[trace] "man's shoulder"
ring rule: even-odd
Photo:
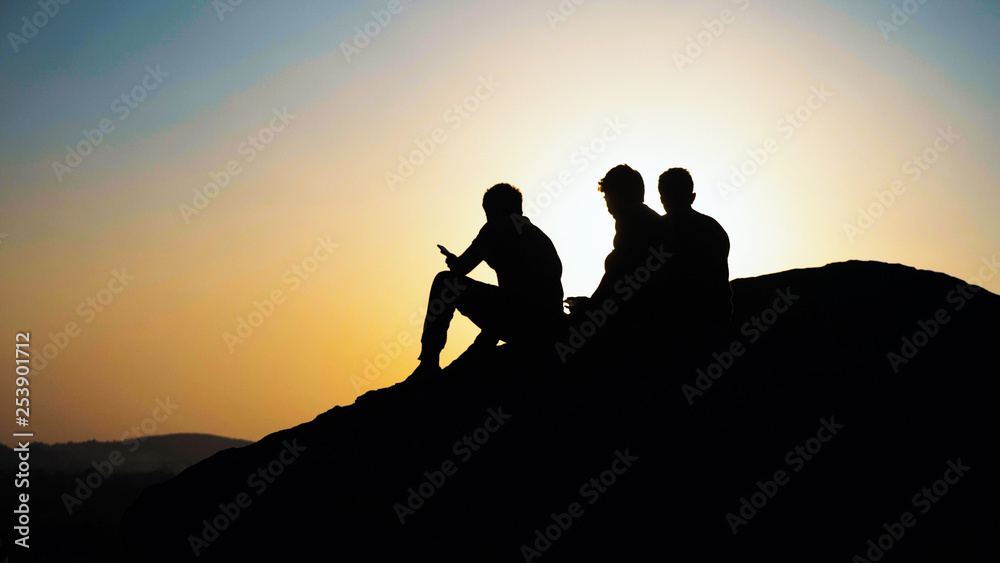
[[[537,226],[532,223],[528,217],[522,215],[512,217],[514,229],[498,229],[498,236],[502,236],[511,237],[511,240],[520,243],[552,245],[551,239]]]
[[[616,219],[616,231],[640,231],[650,226],[658,227],[662,225],[661,220],[664,218],[646,205],[642,205],[622,216]]]
[[[533,224],[529,218],[523,215],[518,216],[513,216],[512,219],[515,234],[519,235],[538,236],[546,236],[542,230],[537,226]]]
[[[641,207],[640,211],[644,219],[653,220],[658,220],[663,217],[654,210],[644,203]]]
[[[730,245],[730,241],[728,233],[718,221],[712,217],[695,211],[699,217],[700,224],[699,228],[706,236],[710,236],[720,245],[728,249]]]
[[[711,228],[716,230],[720,230],[724,232],[724,228],[722,226],[715,218],[692,209],[693,220],[695,221],[704,228]]]
[[[728,241],[728,233],[717,220],[710,216],[692,209],[683,213],[668,213],[663,219],[663,223],[670,232],[681,233],[699,233],[698,236],[714,236],[718,238],[724,238]]]
[[[530,219],[522,215],[512,215],[509,223],[504,221],[490,222],[486,222],[479,231],[478,237],[498,238],[511,237],[528,233],[540,232],[537,226],[531,223]]]

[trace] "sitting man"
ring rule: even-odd
[[[691,174],[683,168],[670,168],[659,177],[658,188],[666,214],[662,219],[664,237],[667,242],[667,250],[673,253],[670,277],[666,286],[668,293],[667,316],[683,335],[693,338],[711,338],[725,330],[732,316],[732,293],[729,281],[728,257],[730,249],[730,240],[725,230],[715,219],[691,209],[695,196]]]
[[[419,376],[440,370],[440,354],[446,343],[448,327],[456,309],[475,323],[482,330],[472,347],[494,347],[500,339],[510,343],[533,342],[555,339],[562,315],[563,288],[561,283],[562,265],[556,250],[550,239],[523,215],[521,191],[508,184],[498,184],[485,191],[483,205],[487,221],[466,251],[459,256],[447,253],[446,263],[450,270],[439,273],[433,281],[421,341],[420,364],[414,374]],[[466,275],[483,261],[496,271],[498,287],[471,279]]]
[[[669,256],[659,251],[662,234],[661,216],[644,204],[644,182],[640,173],[626,165],[622,164],[611,169],[598,184],[598,191],[603,193],[609,214],[615,219],[615,234],[612,251],[605,260],[605,273],[599,285],[591,297],[575,297],[567,299],[571,318],[581,318],[580,314],[590,309],[601,309],[608,298],[615,301],[614,311],[623,306],[625,312],[615,314],[617,324],[636,322],[642,307],[639,303],[643,302],[655,292],[649,278],[641,279],[644,275],[659,271]]]

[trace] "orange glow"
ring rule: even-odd
[[[150,133],[125,141],[145,118],[174,112],[184,90],[168,83],[144,107],[62,184],[53,179],[51,166],[78,127],[65,125],[50,150],[2,167],[3,184],[18,186],[2,200],[3,334],[31,330],[35,354],[71,321],[82,328],[33,380],[35,435],[46,441],[113,439],[150,414],[157,398],[169,397],[180,407],[157,432],[204,432],[250,439],[299,423],[359,395],[351,376],[376,375],[360,392],[401,382],[417,365],[422,314],[431,278],[445,266],[436,244],[461,252],[483,224],[482,193],[498,181],[520,187],[533,221],[552,238],[563,260],[565,295],[589,295],[598,284],[614,228],[595,188],[610,167],[626,162],[644,174],[647,204],[660,213],[656,177],[670,166],[687,167],[697,183],[695,208],[718,219],[732,238],[731,275],[735,278],[856,258],[898,262],[970,279],[996,250],[995,222],[987,221],[998,177],[995,131],[969,117],[983,111],[964,90],[907,50],[826,7],[793,7],[788,15],[753,3],[681,73],[670,56],[719,11],[693,3],[674,11],[663,2],[629,10],[612,3],[588,3],[553,31],[541,6],[518,2],[477,16],[456,5],[452,15],[414,5],[353,62],[347,64],[335,40],[363,20],[327,23],[337,29],[325,52],[289,59],[281,72],[229,91],[223,106],[185,113]],[[963,135],[916,181],[901,170],[908,158],[933,145],[939,128],[950,126]],[[239,176],[187,222],[180,208],[233,159],[241,163]],[[844,229],[899,177],[909,189],[853,241]],[[77,309],[124,267],[136,278],[88,323]],[[779,145],[735,193],[724,199],[718,185],[770,138]],[[237,148],[269,122],[275,107],[296,115],[251,162]],[[834,94],[789,135],[778,123],[824,85]],[[442,362],[455,358],[477,334],[469,321],[457,316]],[[399,163],[431,139],[434,149],[403,178]],[[271,310],[238,344],[228,339],[252,313]],[[319,237],[338,244],[323,261],[315,258]],[[472,277],[495,283],[493,273],[481,265]],[[480,94],[462,116],[451,109]],[[445,20],[448,38],[431,37]],[[492,93],[478,87],[491,78],[498,84]],[[390,189],[387,171],[403,179]],[[999,277],[983,283],[1000,292]],[[175,68],[178,83],[191,70]],[[605,134],[616,119],[625,128]],[[279,290],[282,303],[264,303]],[[603,147],[584,155],[580,146]]]

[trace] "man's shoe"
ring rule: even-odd
[[[487,352],[497,347],[500,339],[483,331],[476,338],[467,350],[477,353],[482,352]]]
[[[409,383],[434,379],[442,371],[439,364],[431,362],[421,362],[412,374],[406,378],[405,382]]]

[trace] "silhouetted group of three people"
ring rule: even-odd
[[[466,251],[457,257],[442,248],[449,270],[439,273],[432,283],[421,343],[420,365],[413,375],[438,372],[450,322],[456,309],[482,329],[471,348],[478,351],[495,347],[499,341],[557,347],[574,324],[599,317],[604,335],[638,333],[657,338],[708,339],[726,328],[733,310],[728,267],[729,237],[717,221],[691,208],[695,197],[692,178],[686,169],[670,168],[659,177],[658,190],[666,214],[661,216],[644,204],[645,186],[641,175],[625,164],[612,168],[597,185],[615,222],[613,249],[605,261],[605,274],[592,296],[567,298],[569,316],[563,312],[562,264],[551,240],[523,214],[521,191],[508,184],[497,184],[486,191],[482,200],[487,221]],[[498,286],[475,281],[467,275],[484,260],[496,273]]]

